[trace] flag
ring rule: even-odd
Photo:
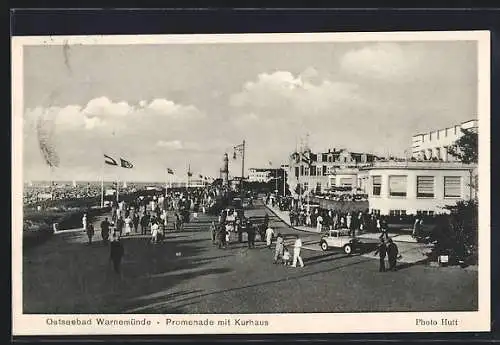
[[[271,165],[272,167],[272,162],[271,161],[268,162],[270,167]]]
[[[122,158],[120,158],[120,161],[121,167],[129,169],[133,168],[133,164],[126,160]]]
[[[188,170],[187,175],[188,177],[192,177],[193,174],[189,171]]]
[[[311,157],[305,154],[302,154],[302,162],[303,162],[309,165],[309,167],[312,163],[312,161]]]
[[[116,161],[116,160],[105,154],[104,153],[105,162],[106,164],[116,166],[118,165]]]
[[[174,174],[173,170],[169,168],[167,168],[167,173],[170,174]]]

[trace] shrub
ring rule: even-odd
[[[478,236],[478,204],[474,199],[469,201],[460,201],[454,206],[446,207],[450,211],[450,215],[437,218],[437,222],[435,230],[430,234],[429,241],[435,244],[429,256],[431,260],[436,260],[439,255],[449,255],[451,263],[477,264]]]

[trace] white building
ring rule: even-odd
[[[287,182],[293,192],[300,184],[300,190],[307,191],[323,192],[330,190],[334,187],[351,187],[354,192],[359,186],[357,175],[360,167],[368,166],[374,161],[378,159],[374,154],[351,152],[345,149],[329,149],[326,151],[318,153],[314,153],[307,147],[301,151],[292,153],[289,158],[288,171],[288,178]]]
[[[454,142],[462,136],[462,132],[461,129],[466,129],[476,131],[478,127],[478,121],[473,119],[451,127],[417,134],[412,137],[412,157],[419,160],[427,160],[435,158],[445,161],[456,161],[455,157],[448,154],[448,147],[454,144]]]
[[[458,200],[466,200],[474,196],[473,181],[476,165],[468,165],[458,162],[438,162],[430,161],[402,162],[388,161],[386,162],[376,162],[370,167],[361,168],[361,174],[368,197],[370,211],[384,215],[426,214],[430,215],[449,212],[443,206],[455,205]]]
[[[247,171],[249,171],[248,180],[250,182],[267,182],[271,179],[272,169],[256,168],[251,168]]]
[[[339,169],[334,169],[329,176],[329,182],[327,187],[331,189],[333,187],[350,188],[353,192],[359,188],[359,177],[358,179],[359,169],[357,168],[341,168]]]

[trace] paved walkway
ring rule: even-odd
[[[399,251],[402,257],[399,262],[407,264],[412,264],[426,261],[428,252],[433,248],[429,245],[418,243],[409,235],[403,234],[388,234],[397,243]],[[288,211],[282,211],[275,207],[266,206],[269,210],[286,224],[296,230],[307,232],[318,236],[316,241],[312,240],[303,243],[305,244],[304,248],[307,249],[320,251],[319,242],[319,234],[315,227],[295,226],[291,226],[290,222],[289,213]],[[358,238],[370,241],[378,241],[380,234],[376,233],[365,233],[357,235]],[[371,253],[363,254],[364,257],[376,258],[371,251]]]
[[[255,249],[248,249],[246,243],[233,242],[225,249],[218,249],[210,240],[208,229],[213,216],[202,215],[197,219],[187,224],[184,231],[168,233],[164,244],[155,245],[139,234],[123,239],[125,254],[122,264],[122,275],[115,274],[109,261],[109,247],[101,242],[98,228],[95,242],[89,246],[84,232],[62,233],[39,245],[23,252],[23,313],[60,314],[104,314],[125,313],[156,314],[309,313],[356,312],[385,312],[464,311],[477,309],[477,273],[455,268],[442,269],[421,265],[402,265],[397,272],[378,273],[378,257],[371,254],[370,258],[357,255],[348,256],[338,251],[305,250],[301,252],[305,265],[304,269],[272,264],[274,251],[267,249],[264,242],[258,241]],[[269,220],[275,230],[291,236],[297,232],[273,215]],[[259,204],[251,213],[261,217],[269,210]],[[319,239],[319,234],[302,232],[301,238],[309,240]],[[308,246],[319,249],[317,245]]]

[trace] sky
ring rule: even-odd
[[[232,160],[233,147],[246,140],[245,168],[275,166],[287,162],[289,156],[306,136],[313,151],[342,148],[358,152],[404,156],[410,147],[412,134],[446,127],[477,117],[477,45],[472,41],[396,42],[336,42],[109,45],[30,46],[24,48],[23,180],[100,180],[155,181],[165,181],[167,168],[173,169],[177,180],[184,180],[189,165],[193,174],[218,177],[224,152],[230,155],[230,173],[240,176],[241,159]],[[39,143],[40,137],[59,159],[58,168],[50,169],[43,158]],[[134,164],[134,169],[122,169],[104,165],[103,154],[126,159]]]

